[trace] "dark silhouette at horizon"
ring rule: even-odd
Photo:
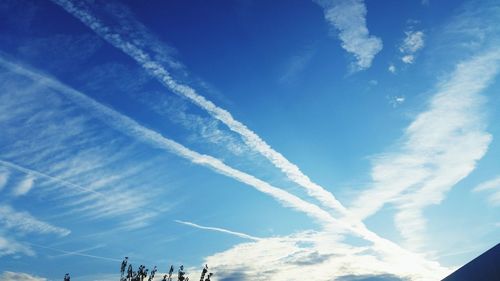
[[[466,264],[441,281],[500,281],[500,243],[499,243],[476,258]]]

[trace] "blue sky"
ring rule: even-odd
[[[499,118],[500,4],[495,1],[375,1],[371,0],[263,1],[52,1],[2,1],[0,12],[0,280],[59,280],[69,271],[75,280],[116,280],[121,258],[129,255],[132,265],[158,266],[160,274],[171,265],[185,264],[190,278],[196,278],[206,262],[218,280],[437,280],[499,242],[500,220]]]

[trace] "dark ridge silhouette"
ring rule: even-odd
[[[500,281],[500,243],[495,246],[471,261],[457,270],[447,277],[441,281]]]

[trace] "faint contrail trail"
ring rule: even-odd
[[[351,232],[362,238],[374,243],[373,247],[382,252],[397,253],[404,257],[427,264],[431,264],[421,257],[402,248],[393,242],[383,238],[371,231],[361,222],[346,222],[345,219],[339,220],[335,218],[329,213],[319,207],[253,176],[231,167],[214,157],[196,152],[170,139],[164,137],[160,134],[139,124],[135,120],[99,103],[80,92],[54,79],[12,63],[0,57],[0,65],[16,73],[55,90],[63,94],[78,105],[91,111],[98,118],[110,126],[127,135],[175,154],[194,163],[208,167],[220,174],[225,175],[252,187],[272,197],[283,205],[304,213],[313,218],[324,227],[331,230],[335,229],[340,232],[347,231]]]
[[[191,222],[183,221],[179,220],[175,220],[175,222],[193,227],[201,229],[215,231],[230,234],[238,237],[252,240],[257,241],[261,240],[261,238],[260,238],[243,233],[239,232],[237,232],[221,228],[215,227],[202,226]]]
[[[105,257],[93,255],[86,254],[82,253],[79,251],[68,251],[54,248],[40,245],[32,243],[25,243],[27,244],[36,247],[44,249],[46,249],[62,253],[68,255],[80,256],[85,257],[91,258],[104,260],[117,262],[121,262],[122,260],[114,258]]]
[[[276,151],[256,134],[245,125],[239,121],[234,119],[230,112],[224,109],[219,107],[196,92],[192,87],[177,82],[161,64],[155,61],[145,52],[133,43],[124,40],[123,35],[115,33],[108,27],[102,24],[98,18],[82,7],[77,7],[75,3],[71,1],[61,0],[52,0],[93,30],[97,34],[114,46],[121,50],[139,63],[144,68],[153,75],[169,89],[176,94],[186,98],[196,105],[206,111],[212,116],[226,125],[231,130],[242,136],[245,143],[253,149],[261,154],[265,157],[284,173],[292,181],[303,187],[310,196],[315,198],[321,202],[325,207],[338,212],[345,216],[348,213],[346,208],[337,200],[333,194],[314,182],[300,170],[298,166],[292,163],[280,153]]]
[[[99,249],[105,247],[105,245],[101,244],[99,245],[98,245],[91,247],[75,251],[73,251],[69,253],[65,253],[54,256],[51,256],[51,258],[57,258],[66,256],[71,255],[78,254],[90,251],[97,249]]]
[[[55,182],[59,184],[86,192],[95,194],[101,197],[107,198],[105,196],[105,195],[99,192],[70,182],[41,172],[23,167],[8,161],[2,160],[0,158],[0,164],[13,169],[17,170],[26,174],[29,174]],[[0,63],[2,64],[5,62],[2,57],[1,59],[0,57]]]

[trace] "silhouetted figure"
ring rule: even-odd
[[[168,281],[172,281],[172,275],[174,271],[174,267],[172,264],[169,270]]]
[[[133,275],[133,271],[132,264],[129,264],[127,272],[127,279],[130,281],[132,280]]]
[[[166,273],[163,277],[162,281],[167,281],[167,276]]]
[[[208,271],[208,267],[206,264],[202,271],[201,278],[200,276],[200,281],[204,281],[204,278],[206,274]]]
[[[148,281],[153,281],[154,278],[157,271],[157,266],[154,266],[153,270],[152,270],[148,279]]]
[[[70,277],[69,273],[66,273],[64,277],[64,281],[70,281]]]
[[[178,281],[185,281],[185,276],[184,278],[185,273],[183,269],[184,269],[183,265],[181,265],[178,272]]]
[[[126,267],[127,267],[128,257],[125,257],[121,264],[121,270],[120,268],[121,276],[123,276],[124,275]]]
[[[210,279],[213,274],[214,273],[209,273],[206,279],[205,280],[205,281],[209,281],[212,279]]]

